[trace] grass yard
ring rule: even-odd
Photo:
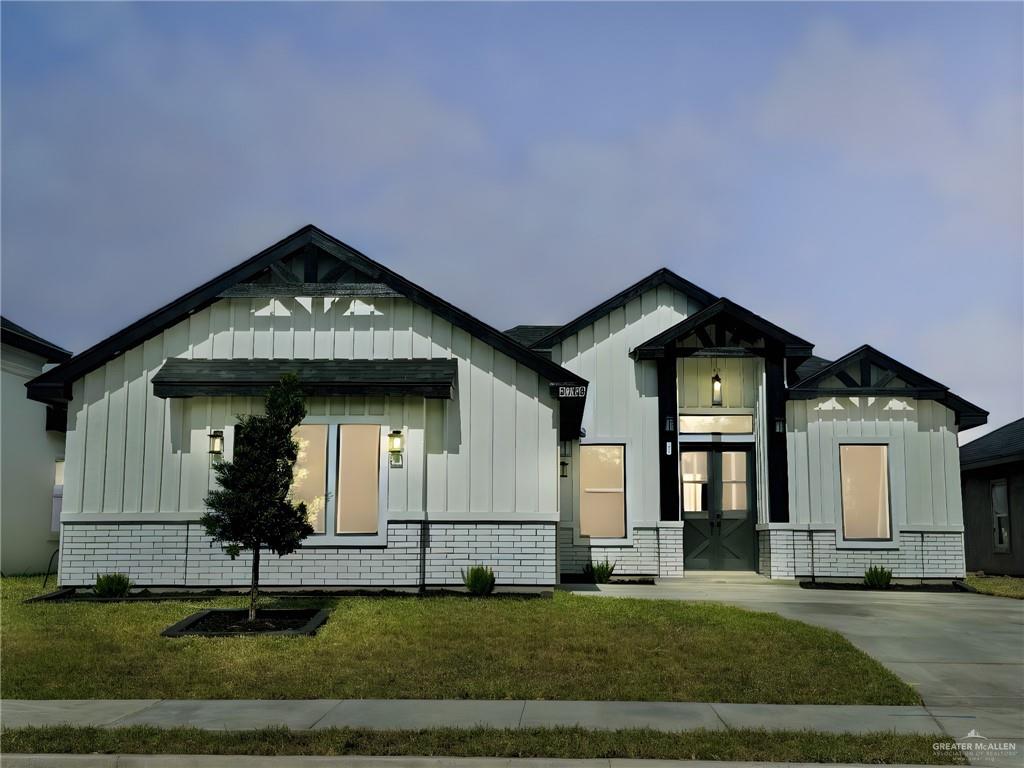
[[[4,753],[77,753],[164,754],[445,756],[464,757],[628,758],[880,764],[965,764],[960,752],[933,749],[933,743],[950,741],[931,736],[886,734],[842,735],[807,732],[769,732],[761,730],[697,731],[674,734],[650,730],[592,731],[576,728],[505,730],[493,729],[439,729],[416,731],[379,731],[329,728],[321,731],[291,731],[282,729],[242,732],[212,732],[189,728],[165,729],[137,727],[111,729],[56,727],[9,729],[3,732]]]
[[[1024,599],[1024,578],[1005,576],[986,576],[968,575],[965,581],[970,587],[983,594],[1019,599]]]
[[[777,616],[714,604],[628,599],[597,599],[557,592],[553,599],[440,597],[354,597],[266,599],[265,604],[326,607],[333,611],[328,622],[315,637],[217,638],[163,638],[161,630],[205,606],[243,606],[245,598],[135,603],[21,603],[41,590],[41,578],[3,578],[0,670],[5,698],[38,699],[122,698],[404,698],[553,699],[845,704],[919,704],[915,691],[838,634]]]

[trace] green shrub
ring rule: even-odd
[[[586,577],[595,583],[608,583],[613,575],[615,568],[615,564],[610,564],[607,558],[602,562],[591,562],[586,565],[584,571]]]
[[[873,565],[866,570],[864,576],[864,583],[867,587],[875,589],[884,589],[889,587],[892,577],[892,571],[883,567]]]
[[[99,597],[112,598],[123,597],[127,595],[132,585],[128,576],[120,573],[110,573],[106,574],[97,574],[95,584],[93,588],[94,593]]]
[[[475,565],[466,570],[461,571],[464,584],[467,589],[471,594],[479,596],[485,596],[489,594],[493,591],[495,584],[495,577],[493,571],[490,567],[481,565]]]

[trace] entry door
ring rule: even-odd
[[[756,570],[753,464],[751,448],[729,446],[712,448],[684,449],[680,452],[681,469],[684,554],[684,568],[698,570]]]

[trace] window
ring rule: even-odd
[[[753,416],[749,414],[685,414],[679,416],[680,433],[711,434],[748,434],[753,432]]]
[[[55,460],[55,467],[54,484],[52,496],[51,523],[51,532],[56,532],[60,530],[60,518],[62,507],[64,479],[64,471],[65,467],[63,458]]]
[[[378,531],[380,441],[380,425],[347,424],[338,426],[338,454],[340,458],[337,483],[336,531],[343,534],[374,533]]]
[[[746,451],[721,451],[722,468],[721,483],[722,502],[721,506],[723,514],[727,519],[736,517],[745,518],[748,508],[747,460],[748,456]]]
[[[839,448],[842,503],[843,535],[846,540],[891,540],[889,501],[888,464],[888,446],[875,444],[841,444]]]
[[[995,552],[1009,552],[1011,548],[1010,540],[1009,519],[1008,488],[1006,479],[999,479],[991,482],[990,486],[993,520],[993,533],[994,537],[993,546]]]
[[[580,469],[581,486],[580,505],[580,535],[598,538],[623,538],[625,534],[625,476],[624,458],[625,446],[613,444],[599,445],[580,445],[581,464]]]
[[[707,451],[682,451],[681,457],[682,489],[683,493],[683,512],[699,512],[708,510],[709,492],[709,485],[708,462],[709,455]]]
[[[328,455],[328,425],[304,424],[293,429],[293,436],[298,446],[297,460],[294,467],[291,491],[291,498],[294,503],[305,502],[308,519],[315,532],[321,534],[326,533],[326,521],[325,516],[327,493]]]
[[[316,534],[377,534],[379,526],[381,426],[376,424],[301,424],[293,432],[298,448],[290,496],[294,503],[305,502],[308,518]],[[332,517],[334,522],[330,530],[328,524]]]

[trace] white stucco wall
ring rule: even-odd
[[[0,539],[2,546],[0,553],[0,570],[6,575],[44,572],[57,545],[57,533],[51,529],[55,461],[64,455],[63,433],[45,431],[46,406],[26,398],[25,382],[40,374],[45,362],[43,358],[3,344],[0,355],[2,402],[2,416],[0,422]]]

